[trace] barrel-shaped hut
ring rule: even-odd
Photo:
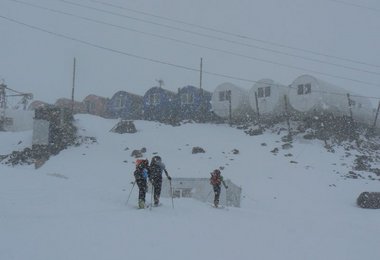
[[[145,94],[143,98],[143,107],[144,119],[149,120],[173,123],[179,120],[179,104],[178,97],[177,93],[164,89],[165,88],[155,86],[149,89]]]
[[[28,107],[28,110],[35,110],[40,107],[48,106],[50,105],[46,102],[38,100],[34,100],[33,103],[32,101]]]
[[[72,109],[74,114],[82,113],[86,113],[86,109],[85,108],[84,103],[83,103],[79,101],[72,101],[71,99],[67,98],[60,98],[55,102],[55,106],[57,106],[57,107],[71,110]]]
[[[270,79],[261,79],[255,83],[249,91],[249,100],[251,107],[255,113],[259,112],[259,114],[268,117],[277,116],[285,113],[286,107],[285,97],[288,93],[289,87],[276,82]]]
[[[251,116],[252,112],[249,102],[248,91],[235,85],[231,83],[226,82],[221,84],[216,87],[212,95],[211,102],[212,110],[215,114],[221,118],[228,119],[231,115],[231,119],[236,120],[243,120],[247,119]]]
[[[212,96],[211,92],[206,91],[203,89],[189,85],[183,87],[178,90],[178,93],[180,105],[180,118],[182,119],[205,120],[211,116],[211,96]]]
[[[92,94],[90,94],[84,98],[83,103],[85,107],[86,113],[103,117],[108,117],[107,112],[107,110],[108,98],[103,97]]]
[[[132,120],[142,119],[143,109],[143,97],[139,95],[134,94],[124,91],[117,91],[107,103],[107,114],[112,118],[119,118],[123,119]]]
[[[291,85],[289,92],[289,104],[296,110],[303,113],[325,113],[323,112],[331,113],[336,116],[350,116],[351,112],[354,120],[363,123],[370,123],[373,116],[373,110],[372,105],[369,99],[355,94],[349,91],[309,75],[303,75],[296,78]]]

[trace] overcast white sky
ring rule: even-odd
[[[204,71],[233,77],[222,77],[205,73],[203,77],[203,87],[212,92],[218,84],[228,81],[249,90],[254,82],[263,78],[270,78],[287,85],[302,74],[309,74],[362,95],[380,97],[380,2],[375,0],[206,0],[108,0],[0,0],[0,77],[10,88],[34,94],[36,99],[52,102],[61,97],[71,97],[73,58],[77,58],[76,99],[81,100],[90,93],[110,97],[117,91],[123,90],[142,95],[160,79],[164,80],[166,89],[175,90],[186,85],[199,85],[199,63],[202,56]],[[373,99],[376,105],[379,100]]]

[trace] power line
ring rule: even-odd
[[[359,8],[365,9],[377,12],[380,12],[380,9],[376,8],[363,5],[355,3],[351,3],[346,1],[336,0],[325,0],[328,1],[333,2],[346,5]]]
[[[164,61],[159,60],[138,55],[118,50],[89,42],[90,41],[81,40],[74,37],[68,36],[64,34],[59,33],[50,31],[33,25],[27,24],[23,22],[1,15],[0,14],[0,18],[32,29],[50,34],[60,38],[63,38],[72,41],[77,42],[96,48],[131,57],[138,59],[152,62],[182,69],[186,70],[191,71],[199,72],[199,69]],[[220,77],[226,78],[255,83],[256,81],[249,79],[242,78],[234,76],[229,76],[229,75],[212,72],[207,71],[203,71],[203,73]]]
[[[138,59],[169,66],[190,71],[196,72],[200,72],[200,69],[176,64],[142,56],[122,51],[92,43],[87,41],[78,39],[74,37],[68,36],[64,34],[53,32],[33,25],[27,24],[23,22],[1,15],[0,14],[0,18],[19,25],[35,30],[49,34],[57,37],[76,42],[96,48],[114,53],[123,55],[131,57]],[[229,75],[208,71],[202,71],[203,73],[214,76],[231,79],[253,83],[258,83],[259,81]],[[380,97],[366,96],[350,95],[353,96],[362,97],[366,98],[379,99],[380,101]],[[21,93],[11,89],[9,89],[16,92]]]
[[[93,2],[98,3],[115,8],[145,15],[160,19],[178,23],[198,28],[209,31],[220,33],[225,35],[232,36],[242,39],[255,41],[283,48],[285,48],[312,54],[335,59],[348,62],[355,63],[368,66],[380,68],[380,65],[374,64],[369,63],[353,59],[337,56],[303,48],[291,46],[275,42],[260,39],[249,36],[248,35],[238,34],[209,27],[203,26],[198,24],[190,23],[180,20],[166,17],[134,9],[97,0],[87,0]],[[75,3],[65,0],[58,0],[70,4],[75,4]],[[326,0],[329,1],[342,2],[344,1],[332,0]],[[86,8],[92,8],[91,6]],[[82,5],[82,7],[87,7]]]
[[[159,34],[149,33],[119,25],[114,24],[90,18],[85,17],[62,11],[33,4],[27,3],[23,1],[17,0],[8,0],[15,2],[37,8],[52,12],[57,13],[76,18],[88,21],[121,29],[154,37],[168,40],[183,44],[201,48],[224,53],[239,57],[245,58],[280,66],[294,69],[323,75],[348,80],[352,80],[347,78],[333,75],[328,73],[320,72],[299,67],[285,64],[255,57],[237,53],[230,51],[211,47],[186,41],[181,40],[174,38],[163,36]],[[303,59],[344,68],[356,71],[365,72],[371,74],[380,75],[380,72],[375,72],[359,69],[354,68],[346,66],[322,61],[318,60],[301,57]],[[274,52],[294,57],[300,57],[300,56],[290,54],[282,52],[274,51]],[[355,80],[356,82],[363,83],[365,82]]]

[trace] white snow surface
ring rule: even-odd
[[[0,259],[9,260],[33,259],[41,260],[79,259],[83,260],[108,259],[190,259],[265,259],[282,260],[309,259],[380,260],[380,210],[362,209],[356,206],[356,198],[363,191],[380,191],[380,181],[344,179],[340,174],[348,172],[352,157],[344,157],[344,150],[337,149],[335,153],[326,152],[321,142],[306,140],[295,140],[290,150],[281,150],[281,135],[270,133],[254,137],[246,135],[243,131],[224,125],[200,124],[186,124],[176,127],[145,121],[135,121],[138,132],[134,134],[120,134],[109,132],[117,121],[79,114],[75,119],[81,135],[96,137],[97,143],[72,147],[51,158],[39,169],[22,165],[11,167],[0,163]],[[214,209],[207,204],[191,199],[174,199],[174,210],[170,199],[162,198],[162,207],[142,210],[137,209],[137,191],[136,186],[127,205],[126,200],[132,187],[134,165],[131,151],[147,147],[145,156],[150,159],[155,151],[162,157],[171,177],[208,177],[211,170],[224,165],[223,176],[241,186],[243,191],[241,208]],[[0,155],[31,145],[31,132],[17,133],[6,133],[0,132]],[[203,154],[191,154],[191,148],[199,145],[207,151]],[[277,155],[269,152],[276,147],[280,149]],[[239,154],[231,153],[234,148],[239,150]],[[291,159],[299,163],[290,163]],[[290,153],[294,156],[284,156]]]

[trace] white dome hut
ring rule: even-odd
[[[222,118],[228,118],[230,109],[230,97],[231,99],[231,117],[234,119],[242,119],[248,117],[252,111],[249,104],[248,91],[241,88],[231,83],[223,83],[218,85],[214,91],[211,99],[212,109],[216,115]]]
[[[252,109],[257,113],[257,106],[259,110],[260,115],[268,116],[272,116],[279,115],[285,112],[285,100],[284,96],[288,94],[289,88],[287,86],[277,83],[270,79],[261,79],[253,85],[249,92],[249,101]],[[256,103],[255,93],[257,93],[257,105]]]
[[[294,80],[289,91],[289,103],[297,111],[306,113],[313,112],[330,112],[337,116],[350,115],[350,109],[347,94],[350,93],[351,107],[353,117],[356,121],[369,124],[371,122],[373,115],[373,109],[370,100],[364,97],[356,96],[356,94],[349,91],[326,82],[309,75],[302,75]]]

